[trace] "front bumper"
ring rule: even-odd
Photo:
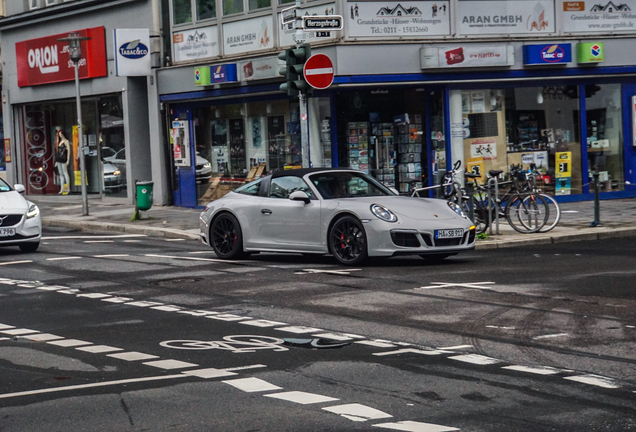
[[[32,218],[26,219],[26,216],[23,216],[19,224],[4,228],[16,228],[16,233],[14,236],[0,237],[0,247],[5,246],[15,246],[24,243],[36,243],[40,241],[42,233],[41,217],[40,214]]]

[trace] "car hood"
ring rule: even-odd
[[[198,155],[196,155],[196,165],[204,165],[209,163],[210,162],[206,159]]]
[[[16,213],[23,213],[28,210],[28,204],[22,195],[15,191],[9,191],[0,193],[0,212],[5,213],[15,212]]]
[[[448,207],[447,201],[439,199],[420,198],[396,196],[383,196],[381,197],[365,197],[339,200],[339,207],[346,207],[348,201],[354,201],[359,203],[363,203],[369,206],[373,204],[378,204],[383,206],[395,213],[398,219],[425,220],[449,220],[461,217]]]

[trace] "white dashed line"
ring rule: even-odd
[[[492,364],[501,363],[502,361],[497,359],[477,354],[466,354],[468,355],[463,355],[448,357],[450,359],[469,363],[481,365],[488,365]]]
[[[141,353],[132,351],[134,352],[128,352],[112,354],[107,354],[108,357],[110,357],[128,361],[132,361],[147,360],[160,357],[159,356]]]
[[[225,321],[238,321],[242,320],[251,319],[250,317],[244,317],[232,314],[219,314],[217,315],[210,315],[204,316],[207,318]]]
[[[502,367],[502,369],[512,370],[542,375],[551,375],[560,373],[561,371],[557,369],[549,367],[534,367],[518,365],[513,365],[509,366]]]
[[[358,422],[366,421],[371,419],[375,420],[376,419],[389,418],[393,417],[392,415],[370,407],[360,404],[354,403],[352,404],[348,404],[322,408],[324,410],[340,415],[353,421],[360,421]]]
[[[154,306],[149,309],[151,309],[169,312],[175,312],[183,310],[183,308],[178,306],[172,305],[164,305],[160,306]]]
[[[109,294],[97,293],[87,293],[85,294],[78,294],[77,297],[82,297],[94,299],[101,299],[111,297],[113,296]]]
[[[534,340],[546,339],[551,338],[565,337],[569,335],[568,333],[561,333],[557,334],[552,334],[544,335],[533,337]]]
[[[615,389],[620,387],[614,380],[610,378],[592,374],[586,375],[574,376],[564,377],[564,379],[573,381],[605,388]]]
[[[261,392],[268,391],[281,390],[282,388],[272,384],[260,379],[251,377],[253,378],[244,378],[224,381],[222,382],[233,386],[245,392]]]
[[[191,363],[182,361],[174,360],[157,360],[159,361],[146,362],[142,364],[146,365],[159,368],[168,370],[173,369],[187,368],[196,367],[199,365]]]
[[[92,353],[105,353],[110,352],[121,351],[124,349],[105,345],[92,345],[90,346],[75,348],[78,350],[87,352]]]
[[[92,257],[97,258],[117,258],[128,257],[131,255],[127,254],[108,254],[104,255],[95,255]]]
[[[64,339],[62,340],[46,342],[49,344],[55,345],[63,347],[73,347],[87,345],[92,345],[92,343],[90,342],[74,339]]]
[[[135,301],[131,302],[128,302],[124,304],[134,306],[141,307],[160,306],[165,304],[159,302],[141,301]]]
[[[0,265],[9,265],[18,264],[31,263],[34,261],[30,260],[24,260],[20,261],[6,262],[0,263]]]
[[[337,401],[339,399],[331,397],[310,393],[299,391],[289,391],[291,392],[286,392],[264,395],[267,397],[279,399],[305,405],[310,404],[320,403]]]
[[[452,427],[412,421],[402,421],[400,422],[376,424],[372,426],[376,427],[395,430],[407,432],[442,432],[459,431],[460,429]]]
[[[114,243],[114,240],[86,240],[88,241],[84,241],[84,243]]]
[[[100,300],[102,301],[114,303],[124,303],[129,302],[133,300],[132,298],[118,297],[114,297],[110,298],[105,298]]]
[[[70,260],[80,259],[83,257],[77,256],[69,256],[67,257],[63,257],[47,258],[46,261],[53,261]]]

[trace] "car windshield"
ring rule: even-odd
[[[0,180],[0,192],[6,192],[11,191],[11,187],[5,182],[1,179]]]
[[[390,196],[395,194],[372,177],[363,173],[355,172],[328,172],[313,175],[309,177],[312,183],[320,193],[324,199],[352,198],[359,197]]]

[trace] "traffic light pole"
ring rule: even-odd
[[[310,160],[309,141],[307,99],[305,94],[301,91],[298,96],[299,96],[300,125],[301,135],[301,144],[302,166],[304,168],[309,168],[311,164]],[[296,18],[295,25],[296,30],[295,35],[296,48],[300,49],[305,41],[305,33],[302,27],[302,17],[298,14]],[[295,3],[297,12],[301,10],[301,0],[296,0]]]

